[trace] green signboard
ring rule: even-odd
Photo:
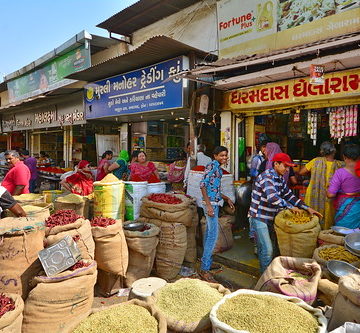
[[[7,84],[9,95],[9,102],[11,103],[35,96],[58,88],[75,81],[63,78],[71,74],[85,69],[91,66],[90,50],[83,45],[70,51],[63,55],[54,59],[40,68],[8,82]]]

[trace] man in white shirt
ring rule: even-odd
[[[205,156],[206,146],[203,144],[199,144],[197,147],[196,161],[196,165],[199,166],[205,166],[211,162],[212,160],[211,158],[206,155]]]

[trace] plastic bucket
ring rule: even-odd
[[[147,190],[148,194],[155,193],[165,193],[166,191],[166,183],[164,182],[160,182],[156,183],[149,183],[147,187]]]
[[[138,219],[140,215],[140,211],[141,201],[142,197],[147,195],[148,191],[148,182],[137,182],[125,181],[125,219],[126,221],[130,220],[134,220]]]
[[[123,219],[125,210],[124,199],[124,189],[125,187],[124,182],[120,181],[118,182],[104,184],[97,182],[94,183],[94,216],[101,216],[116,219]]]

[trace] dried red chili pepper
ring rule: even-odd
[[[13,311],[15,308],[15,303],[13,299],[9,297],[5,296],[5,294],[1,293],[0,296],[0,319],[6,312]]]
[[[162,193],[154,193],[149,196],[148,197],[149,200],[159,203],[174,204],[178,204],[182,203],[182,201],[181,199],[176,197],[173,195]]]
[[[110,225],[112,225],[116,223],[116,220],[115,220],[111,218],[96,216],[98,217],[94,217],[91,221],[91,226],[102,227],[106,227]]]
[[[69,268],[69,270],[73,271],[80,268],[87,267],[91,264],[89,263],[87,263],[83,261],[78,261],[78,262]]]
[[[72,237],[75,243],[76,242],[80,240],[80,235],[76,235]]]
[[[45,224],[46,222],[46,227],[50,228],[61,225],[66,225],[74,222],[80,218],[82,218],[81,216],[76,214],[74,210],[59,210],[46,219]]]

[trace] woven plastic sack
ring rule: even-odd
[[[290,221],[293,214],[290,210],[282,210],[275,218],[275,229],[281,256],[286,256],[304,258],[311,258],[316,247],[319,233],[321,229],[318,217],[314,215],[310,221],[310,222],[302,224],[295,224]]]
[[[217,318],[217,312],[220,306],[224,303],[229,299],[236,296],[241,294],[256,295],[267,295],[277,297],[294,303],[308,311],[315,317],[317,318],[319,324],[319,328],[317,333],[327,333],[327,320],[320,310],[312,307],[300,299],[295,297],[291,297],[274,293],[268,292],[262,292],[244,289],[240,289],[228,295],[227,295],[215,305],[212,309],[210,313],[210,318],[212,325],[213,329],[212,333],[251,333],[244,330],[237,330],[222,322]],[[289,318],[284,318],[284,320],[292,320]],[[238,310],[241,311],[241,309]]]
[[[0,333],[20,333],[21,331],[23,318],[23,314],[22,314],[24,307],[24,303],[20,295],[14,294],[10,294],[6,293],[5,296],[10,297],[15,303],[15,309],[11,311],[5,313],[0,319]]]

